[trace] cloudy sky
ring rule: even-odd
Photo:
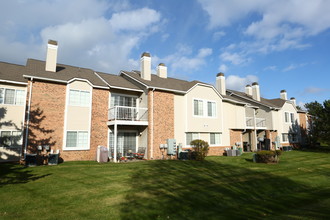
[[[139,58],[143,51],[151,52],[153,69],[161,62],[167,64],[169,76],[189,80],[197,80],[214,84],[216,73],[223,72],[226,76],[227,87],[242,91],[247,83],[258,81],[264,98],[278,98],[281,89],[286,89],[289,97],[295,97],[300,104],[316,100],[320,102],[330,98],[330,1],[326,0],[170,0],[163,1],[149,0],[117,0],[1,0],[0,5],[0,61],[25,64],[27,58],[45,60],[47,39],[57,40],[59,44],[58,62],[88,68],[109,73],[116,74],[121,70],[139,69]]]

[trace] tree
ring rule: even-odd
[[[330,100],[324,100],[323,105],[317,102],[317,101],[305,104],[305,107],[310,115],[311,115],[311,119],[309,125],[309,129],[308,129],[311,145],[315,145],[316,142],[321,142],[330,145]]]
[[[193,152],[195,155],[195,159],[198,160],[203,161],[204,159],[207,155],[209,150],[209,146],[208,142],[207,142],[203,140],[198,139],[191,141],[191,145],[193,150]]]

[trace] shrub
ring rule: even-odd
[[[207,155],[209,150],[209,146],[208,142],[198,139],[191,141],[190,145],[192,146],[192,150],[193,150],[192,154],[194,158],[195,159],[201,161],[205,160],[204,159]]]
[[[281,154],[281,152],[279,151],[269,151],[263,150],[265,151],[260,151],[256,153],[256,162],[261,163],[278,163],[279,159],[279,157]]]

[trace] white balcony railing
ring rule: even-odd
[[[246,117],[246,126],[249,127],[253,127],[254,125],[253,121],[254,121],[253,117]]]
[[[256,127],[266,127],[266,119],[264,118],[256,118]],[[252,117],[246,117],[246,126],[249,127],[254,127],[254,118]]]
[[[111,107],[108,112],[108,117],[109,121],[116,120],[136,121],[148,121],[148,109],[146,108],[129,107],[125,106],[114,106],[116,107]]]
[[[256,118],[256,127],[266,127],[266,119],[264,118]]]

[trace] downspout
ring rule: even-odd
[[[153,136],[154,124],[154,114],[153,116],[154,108],[154,94],[155,88],[153,88],[151,95],[152,100],[151,101],[151,105],[152,109],[151,114],[151,118],[152,126],[150,130],[151,132],[150,136],[151,140],[150,158],[151,159],[153,159],[153,149],[154,145],[153,147],[154,141],[153,142],[154,136],[153,138],[154,134]]]
[[[24,159],[25,161],[27,151],[28,139],[28,134],[29,126],[30,116],[31,102],[32,92],[33,82],[33,78],[32,76],[30,81],[29,96],[28,108],[27,115],[27,120],[26,125],[25,138],[24,155]]]

